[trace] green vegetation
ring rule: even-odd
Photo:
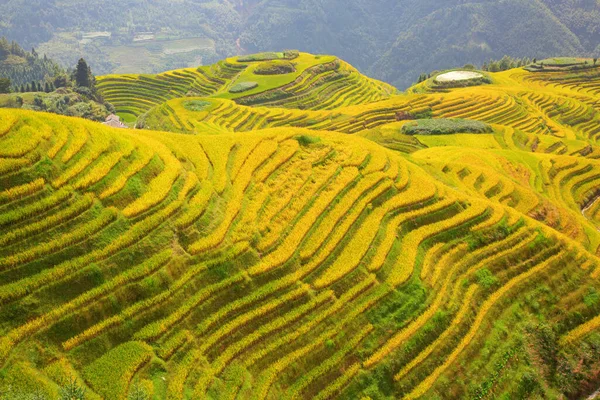
[[[402,128],[402,133],[409,135],[446,135],[460,133],[492,133],[493,131],[492,127],[485,123],[479,121],[459,119],[421,119],[405,124]]]
[[[108,115],[115,112],[114,107],[103,99],[96,89],[95,77],[84,59],[80,59],[72,73],[68,74],[58,68],[49,75],[45,75],[43,81],[39,82],[34,81],[11,89],[11,80],[0,80],[0,107],[11,108],[20,108],[38,111],[44,111],[64,115],[84,118],[103,122]],[[29,76],[28,72],[21,72],[17,75],[17,82],[23,79],[23,76]],[[3,43],[0,39],[0,48]]]
[[[258,82],[253,82],[246,81],[242,82],[238,82],[229,89],[229,92],[235,94],[245,92],[253,89],[259,86]]]
[[[295,67],[291,62],[287,61],[270,61],[262,63],[257,66],[254,71],[255,74],[264,75],[278,75],[291,73],[295,72]]]
[[[57,64],[45,55],[41,56],[32,48],[32,52],[27,52],[15,42],[10,42],[4,37],[0,37],[0,78],[8,78],[13,87],[19,87],[22,85],[27,85],[33,82],[37,85],[45,79],[58,73],[62,70]],[[0,90],[1,94],[7,92]]]
[[[183,105],[187,110],[192,111],[202,111],[206,109],[207,107],[211,106],[211,103],[207,101],[199,100],[193,100],[191,101],[187,101],[183,103]]]
[[[283,52],[266,52],[254,54],[246,56],[242,56],[237,58],[237,62],[255,62],[259,61],[282,60],[293,60],[299,56],[299,52],[295,50],[291,50]]]

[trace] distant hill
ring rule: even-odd
[[[40,55],[34,51],[28,53],[15,42],[9,42],[6,38],[0,37],[0,77],[9,78],[13,86],[17,87],[31,83],[32,81],[36,83],[42,81],[47,77],[53,76],[63,70],[55,62],[44,55]]]
[[[600,13],[596,0],[477,0],[466,2],[459,0],[267,0],[182,0],[175,2],[140,2],[136,0],[32,0],[8,0],[0,3],[0,33],[29,47],[38,46],[49,55],[66,64],[70,63],[73,55],[84,56],[98,73],[127,72],[156,73],[171,69],[210,64],[229,56],[260,51],[296,48],[316,53],[335,54],[372,76],[404,89],[415,82],[420,73],[472,63],[480,65],[491,58],[498,59],[504,56],[543,58],[554,56],[591,55],[600,52]]]

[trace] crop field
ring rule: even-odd
[[[293,74],[253,77],[255,68],[269,55],[154,75],[115,75],[98,78],[100,92],[124,115],[147,129],[114,129],[86,120],[22,110],[0,110],[0,398],[58,398],[67,381],[85,389],[86,399],[332,399],[583,398],[597,390],[600,353],[600,160],[600,78],[591,71],[528,72],[519,68],[491,75],[493,84],[441,90],[426,80],[405,94],[363,75],[334,57],[299,54]],[[229,90],[242,82],[257,82],[258,86],[236,94]]]

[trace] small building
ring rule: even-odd
[[[105,122],[101,123],[104,125],[116,128],[127,128],[127,126],[120,121],[120,117],[114,114],[109,114],[111,115],[107,116]]]

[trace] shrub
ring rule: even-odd
[[[318,137],[306,135],[300,135],[295,138],[301,146],[306,147],[313,144],[319,143],[322,140]]]
[[[264,62],[258,65],[254,72],[255,74],[262,75],[279,75],[291,73],[296,71],[294,65],[289,61],[276,60],[274,61],[270,61]]]
[[[444,135],[460,133],[472,133],[481,134],[494,132],[491,126],[483,122],[477,121],[458,119],[422,119],[404,125],[401,132],[408,135]]]
[[[251,90],[259,86],[257,82],[240,82],[231,87],[229,90],[230,93],[239,93]]]
[[[206,109],[207,107],[211,105],[211,103],[207,101],[201,100],[194,100],[190,101],[187,101],[183,103],[184,108],[190,111],[202,111]]]
[[[283,58],[283,54],[282,53],[270,52],[265,52],[261,53],[239,57],[238,60],[240,62],[246,62],[265,61],[278,59]]]
[[[265,61],[282,59],[291,60],[299,57],[299,50],[286,50],[283,52],[266,52],[260,53],[244,56],[238,58],[238,62],[248,62]]]

